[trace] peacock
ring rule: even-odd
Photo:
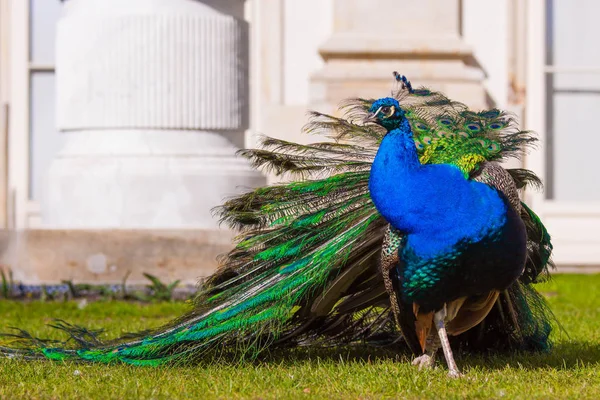
[[[407,77],[394,72],[396,87],[391,96],[379,99],[350,99],[341,104],[342,118],[312,111],[305,132],[325,136],[320,142],[304,145],[262,136],[260,148],[240,151],[254,166],[285,177],[282,183],[253,190],[228,200],[214,210],[220,221],[239,232],[231,251],[220,258],[220,268],[202,283],[188,313],[157,329],[133,334],[109,341],[101,341],[95,331],[57,320],[53,326],[66,332],[71,344],[38,339],[21,329],[5,335],[1,353],[10,357],[107,363],[124,363],[141,366],[174,365],[223,357],[250,359],[273,349],[303,346],[334,346],[364,344],[404,346],[414,354],[413,364],[421,368],[433,367],[439,348],[443,350],[450,376],[460,376],[452,351],[545,351],[551,347],[552,313],[533,285],[549,277],[552,247],[550,236],[537,215],[518,196],[525,187],[542,187],[535,173],[521,168],[504,169],[500,161],[523,154],[537,140],[531,132],[519,130],[513,116],[497,109],[476,112],[442,94],[422,87],[414,90]]]

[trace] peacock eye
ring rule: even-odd
[[[381,108],[381,112],[384,117],[385,118],[389,118],[393,116],[395,114],[396,110],[394,106],[385,106]]]

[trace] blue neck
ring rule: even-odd
[[[414,211],[416,197],[420,197],[419,192],[423,182],[418,182],[417,173],[422,167],[419,161],[410,125],[406,118],[399,127],[388,131],[382,141],[372,166],[369,184],[372,199],[379,212],[396,228],[406,232],[411,231],[412,227],[408,220]]]
[[[404,119],[399,127],[388,131],[382,142],[376,157],[375,162],[387,165],[386,170],[392,172],[399,173],[403,171],[408,171],[416,169],[421,166],[416,149],[411,128],[407,119]]]

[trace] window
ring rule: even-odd
[[[546,110],[546,198],[550,200],[567,201],[600,201],[600,181],[598,177],[597,156],[600,145],[599,121],[600,101],[600,48],[596,44],[600,34],[600,25],[597,20],[600,13],[600,3],[596,0],[546,0],[546,52],[545,56]]]
[[[63,145],[63,138],[57,131],[55,121],[55,78],[54,74],[55,54],[55,41],[56,23],[60,15],[62,3],[57,0],[30,0],[29,20],[29,159],[28,196],[30,200],[39,201],[42,194],[46,174],[54,157]]]
[[[6,198],[8,227],[20,229],[37,226],[39,222],[39,201],[42,195],[45,176],[54,157],[63,144],[62,136],[58,134],[55,124],[55,96],[54,79],[55,29],[61,11],[62,3],[57,0],[1,0],[4,12],[3,19],[6,29],[2,30],[2,43],[6,46],[3,54],[9,75],[2,78],[8,87],[6,99],[9,105],[8,188]]]
[[[596,148],[600,143],[594,122],[596,109],[600,104],[600,52],[594,45],[600,27],[594,18],[600,10],[600,2],[593,0],[576,0],[565,2],[558,0],[528,0],[527,5],[527,70],[526,127],[537,132],[540,138],[538,150],[530,153],[525,160],[526,166],[543,178],[547,192],[528,191],[527,196],[533,209],[540,216],[551,235],[554,247],[553,258],[562,270],[578,270],[583,266],[598,266],[600,262],[600,236],[597,231],[600,224],[600,187],[595,166]]]

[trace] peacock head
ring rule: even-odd
[[[382,98],[375,101],[370,108],[368,117],[365,120],[365,122],[372,122],[381,125],[389,131],[400,127],[401,124],[405,118],[405,111],[400,106],[399,102],[395,99],[390,97]]]

